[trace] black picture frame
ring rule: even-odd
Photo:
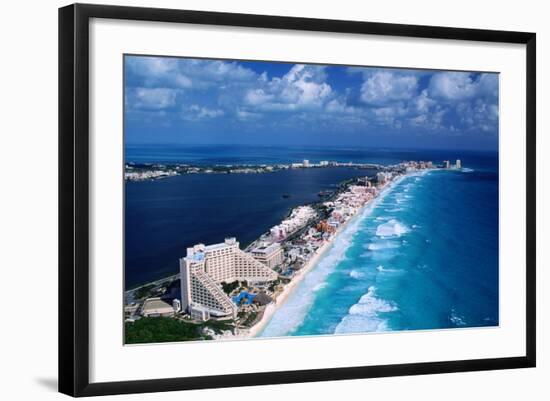
[[[536,361],[536,254],[536,187],[535,172],[536,158],[536,33],[439,27],[258,15],[98,5],[75,4],[59,8],[59,391],[72,396],[88,396],[258,385],[443,373],[535,367]],[[89,114],[89,23],[91,18],[169,22],[178,23],[360,34],[524,44],[526,48],[526,198],[526,352],[524,356],[500,358],[337,368],[242,374],[94,383],[89,381],[89,228]]]

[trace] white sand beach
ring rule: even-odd
[[[336,231],[315,253],[296,274],[272,303],[267,306],[260,320],[253,326],[249,330],[245,337],[250,338],[258,336],[270,321],[277,310],[281,307],[294,291],[307,274],[316,267],[318,262],[334,242],[335,238],[353,221],[361,215],[365,209],[371,205],[374,201],[383,195],[407,176],[407,173],[384,185],[376,197],[363,205],[355,214],[341,225]]]

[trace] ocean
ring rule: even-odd
[[[177,162],[193,164],[263,164],[288,163],[309,159],[311,163],[327,160],[390,164],[406,160],[441,160],[461,158],[463,171],[436,171],[405,178],[370,205],[347,226],[262,332],[262,336],[306,335],[498,325],[498,158],[496,153],[457,151],[416,150],[255,147],[229,146],[126,146],[126,162]],[[236,236],[242,247],[282,220],[290,209],[298,205],[318,200],[318,191],[334,188],[342,180],[365,175],[368,171],[349,168],[289,170],[266,174],[191,174],[154,181],[125,183],[125,282],[127,288],[178,272],[178,261],[187,247],[199,242],[210,243],[222,241],[225,236]]]
[[[406,160],[415,160],[423,158],[440,162],[447,159],[457,159],[457,151],[396,149],[380,148],[337,147],[295,146],[290,147],[280,146],[222,145],[136,145],[126,144],[125,149],[125,162],[146,163],[186,163],[195,165],[260,164],[269,164],[301,162],[306,159],[316,163],[323,160],[346,162],[386,164],[394,164]],[[483,156],[491,154],[476,152],[459,153],[483,163]]]
[[[498,293],[498,162],[496,156],[476,160],[471,158],[462,171],[436,171],[411,175],[403,179],[365,209],[346,228],[276,313],[261,333],[261,337],[337,334],[464,327],[498,326]]]

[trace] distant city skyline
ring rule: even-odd
[[[325,146],[373,148],[409,148],[498,150],[499,111],[498,106],[499,90],[498,73],[487,73],[322,65],[194,59],[166,57],[125,56],[125,140],[127,145],[150,144],[204,145],[211,144],[225,144],[267,146]]]

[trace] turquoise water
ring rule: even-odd
[[[312,162],[327,160],[382,163],[397,163],[403,160],[431,160],[438,163],[459,158],[467,168],[462,171],[435,171],[425,175],[408,177],[374,202],[341,233],[324,256],[275,315],[262,334],[268,336],[303,335],[484,326],[498,326],[498,154],[489,152],[425,150],[278,148],[231,146],[174,147],[126,146],[127,161],[148,162],[174,161],[195,164],[286,163],[308,159]],[[125,183],[125,279],[127,287],[178,272],[178,261],[187,246],[200,242],[209,244],[222,241],[225,236],[236,236],[243,246],[279,222],[292,207],[319,200],[317,193],[321,190],[331,189],[341,181],[374,172],[344,168],[330,169],[287,170],[270,174],[203,174],[179,176],[164,180]]]
[[[498,171],[496,158],[492,163],[485,163],[478,168],[466,168],[461,171],[434,171],[405,177],[379,197],[351,222],[336,239],[314,269],[310,271],[286,302],[279,309],[260,335],[264,337],[354,333],[382,331],[494,326],[498,324]]]

